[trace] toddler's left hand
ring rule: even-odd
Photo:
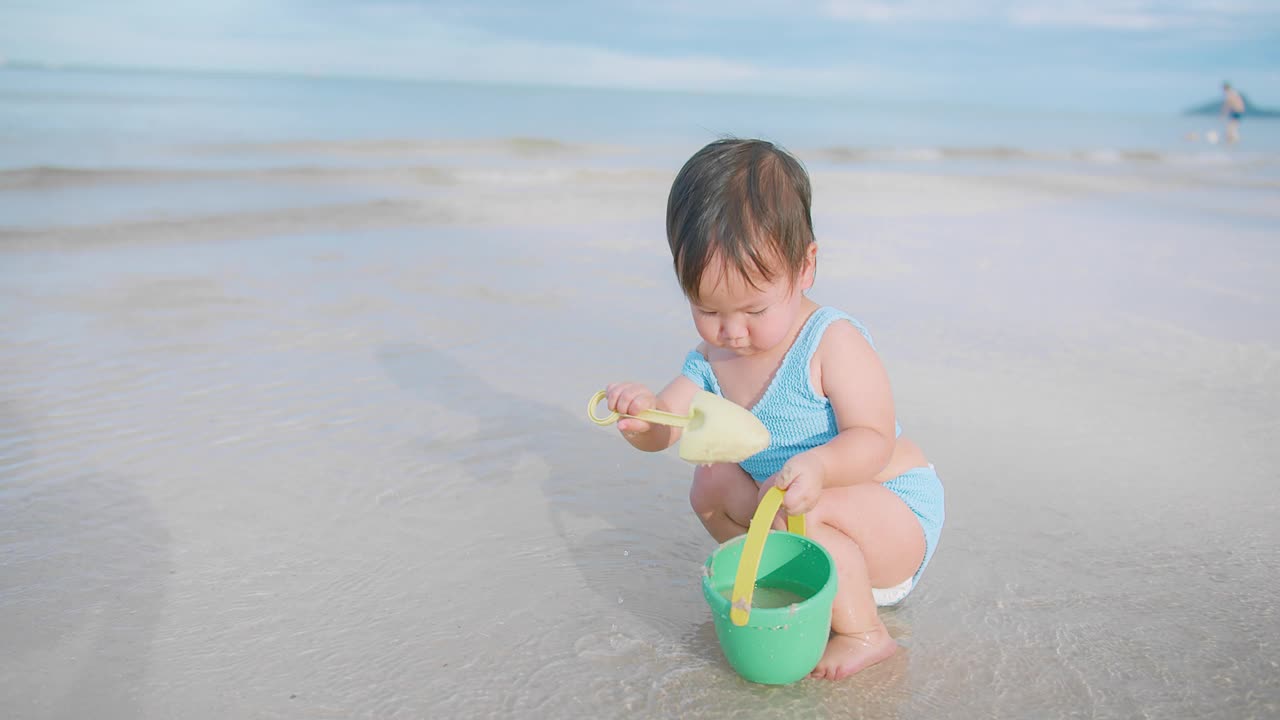
[[[789,515],[799,515],[809,512],[817,505],[824,487],[824,468],[820,461],[804,453],[792,457],[773,478],[773,485],[786,491],[783,501],[783,507]]]

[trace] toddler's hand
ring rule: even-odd
[[[606,401],[609,409],[623,415],[633,415],[654,408],[657,403],[656,396],[645,386],[635,383],[613,383],[606,387]],[[623,417],[617,423],[618,429],[628,438],[647,432],[651,427],[650,423],[639,419]]]
[[[773,478],[773,485],[786,491],[783,500],[783,507],[789,515],[799,515],[809,512],[817,505],[824,487],[825,470],[820,461],[804,452],[791,458]]]

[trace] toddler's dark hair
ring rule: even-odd
[[[808,174],[797,159],[769,141],[729,138],[711,142],[692,156],[680,170],[671,187],[667,208],[667,235],[675,269],[682,290],[690,300],[699,301],[699,281],[713,257],[718,256],[756,288],[756,277],[771,282],[780,271],[788,273],[788,280],[796,279],[803,267],[806,250],[814,240],[811,213],[811,188]]]

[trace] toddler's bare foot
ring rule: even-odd
[[[839,680],[856,673],[891,656],[897,650],[897,643],[889,634],[884,625],[878,622],[876,627],[869,631],[846,634],[833,633],[821,659],[809,677]]]

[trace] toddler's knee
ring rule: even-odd
[[[723,504],[723,489],[718,487],[716,474],[712,466],[699,465],[695,470],[694,476],[689,495],[690,504],[695,513],[700,515],[720,509]]]

